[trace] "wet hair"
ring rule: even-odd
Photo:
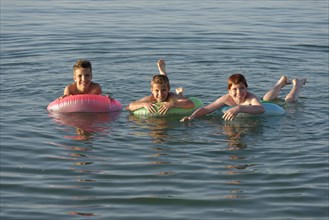
[[[242,74],[237,73],[232,75],[228,78],[228,85],[227,89],[229,90],[233,84],[237,84],[242,83],[246,86],[247,89],[248,87],[248,86],[247,82],[245,78]]]
[[[74,74],[76,69],[81,68],[85,69],[89,68],[91,73],[92,71],[92,69],[91,62],[87,60],[78,59],[80,60],[77,60],[73,67],[73,74]]]
[[[151,86],[154,84],[168,84],[169,87],[169,78],[165,75],[154,75],[151,81]]]

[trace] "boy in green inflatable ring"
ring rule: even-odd
[[[160,73],[159,75],[154,75],[151,81],[151,85],[150,89],[151,91],[151,95],[140,99],[129,104],[126,108],[129,111],[134,111],[138,109],[143,108],[147,109],[149,113],[153,114],[157,113],[161,115],[165,115],[169,109],[176,108],[183,108],[188,109],[194,107],[194,103],[187,98],[183,96],[183,89],[181,88],[176,89],[177,94],[170,92],[170,85],[165,68],[165,60],[161,59],[157,61],[157,66]],[[156,103],[161,103],[159,107],[157,107]]]

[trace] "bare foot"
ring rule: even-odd
[[[276,85],[281,85],[279,86],[284,87],[286,85],[291,84],[291,80],[290,82],[288,78],[287,77],[287,76],[284,75],[282,76],[281,77],[278,81]]]
[[[286,102],[292,102],[297,101],[300,91],[303,86],[306,82],[308,80],[304,79],[294,79],[292,80],[293,86],[292,90],[288,93],[285,99]]]
[[[184,98],[183,91],[184,93],[184,88],[182,87],[177,88],[175,89],[176,93],[180,98]]]
[[[282,88],[286,85],[292,83],[288,80],[287,76],[283,75],[281,77],[273,87],[263,96],[263,100],[266,101],[271,101],[277,98]]]
[[[157,62],[157,66],[160,73],[160,75],[167,75],[165,67],[165,61],[163,59],[159,59]]]
[[[177,95],[182,95],[184,91],[184,88],[182,87],[177,88],[175,90]]]
[[[296,79],[298,78],[292,80],[293,85],[300,88],[304,85],[306,84],[307,80],[306,78],[302,79]]]

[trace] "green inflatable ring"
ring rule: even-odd
[[[162,115],[158,113],[151,113],[145,108],[141,108],[134,111],[132,111],[132,114],[136,116],[149,117],[159,117],[178,116],[186,116],[191,114],[197,109],[203,107],[203,102],[199,99],[195,97],[191,97],[188,99],[194,103],[194,106],[195,107],[186,109],[187,108],[175,108],[169,109],[165,115]],[[158,109],[161,105],[161,103],[156,103],[156,108]]]

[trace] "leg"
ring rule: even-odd
[[[292,81],[293,87],[291,91],[289,92],[285,98],[285,101],[288,102],[293,102],[297,100],[301,89],[305,84],[307,80],[305,79],[293,79]]]
[[[263,100],[265,101],[269,101],[273,100],[277,98],[282,88],[286,85],[292,83],[288,80],[287,76],[281,76],[281,77],[275,85],[263,96]]]
[[[163,59],[159,59],[157,63],[157,65],[160,75],[167,75],[165,67],[165,61]],[[184,97],[183,92],[184,92],[184,88],[182,87],[178,87],[180,88],[176,88],[176,93],[178,96],[183,98]]]
[[[167,75],[165,67],[165,61],[163,59],[159,59],[157,63],[157,65],[160,75]]]

